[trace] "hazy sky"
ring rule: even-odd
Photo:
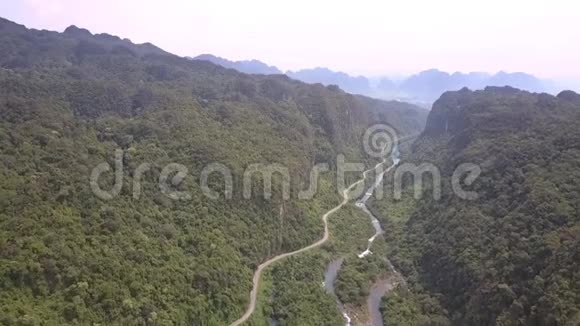
[[[155,1],[135,0],[0,0],[0,15],[29,27],[61,31],[72,24],[89,29],[93,33],[105,32],[127,38],[139,43],[149,41],[174,54],[193,56],[203,53],[210,53],[236,60],[256,58],[285,70],[323,66],[356,74],[376,75],[409,73],[435,67],[447,71],[523,71],[550,78],[580,79],[580,2],[564,0],[537,1],[503,0],[462,1],[448,0],[419,1],[415,0],[380,1],[272,0],[206,0],[202,1],[170,0]]]

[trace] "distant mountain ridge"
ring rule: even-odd
[[[399,99],[411,102],[430,104],[440,97],[444,92],[458,90],[466,87],[474,90],[483,89],[488,86],[509,86],[533,92],[546,92],[553,93],[557,90],[552,83],[538,78],[530,74],[519,72],[512,73],[501,71],[495,74],[491,74],[483,72],[471,72],[465,73],[459,72],[449,73],[435,69],[425,70],[407,77],[399,82],[395,82],[386,76],[376,80],[363,76],[352,76],[346,73],[332,70],[322,67],[303,69],[296,71],[286,71],[286,75],[294,79],[309,83],[320,83],[324,85],[336,85],[350,93],[364,95],[382,99]],[[246,73],[259,74],[284,74],[281,70],[257,60],[241,61],[233,61],[207,54],[203,54],[192,59],[210,61],[219,65]]]
[[[286,75],[294,79],[309,83],[320,83],[326,85],[337,85],[344,90],[351,93],[360,94],[371,94],[372,90],[369,79],[363,76],[351,76],[343,72],[336,72],[326,68],[318,67],[311,69],[303,69],[295,72],[287,71]]]
[[[548,83],[541,80],[532,75],[520,72],[510,73],[501,71],[493,75],[481,72],[474,72],[466,73],[456,72],[452,74],[435,69],[431,69],[416,74],[409,77],[399,85],[399,91],[403,94],[410,98],[416,98],[429,101],[431,102],[440,97],[443,92],[457,90],[466,87],[474,90],[483,89],[488,86],[509,86],[533,92],[546,92],[551,91]]]
[[[224,58],[219,57],[209,54],[203,54],[190,59],[197,60],[202,60],[209,61],[215,64],[228,68],[234,69],[244,73],[253,74],[262,74],[266,75],[275,74],[283,74],[283,72],[274,66],[270,66],[260,61],[256,60],[231,61]]]
[[[368,95],[372,94],[373,90],[370,84],[370,80],[363,76],[354,77],[342,72],[336,72],[326,68],[320,67],[309,69],[304,69],[293,72],[291,71],[284,72],[274,66],[271,66],[259,60],[251,60],[233,61],[210,54],[202,54],[195,57],[190,57],[188,59],[208,61],[218,65],[245,73],[254,74],[262,74],[266,75],[273,74],[285,74],[294,79],[308,83],[314,84],[319,83],[326,86],[331,85],[337,85],[342,89],[350,93],[364,95]]]

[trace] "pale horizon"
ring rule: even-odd
[[[364,4],[346,4],[327,1],[315,2],[300,0],[289,3],[255,0],[236,2],[224,0],[194,3],[189,1],[171,0],[162,2],[129,0],[121,2],[111,0],[93,1],[51,0],[18,0],[0,4],[0,16],[31,28],[53,30],[61,32],[70,25],[88,29],[93,33],[108,33],[140,43],[150,42],[169,52],[182,56],[192,56],[207,53],[231,60],[247,60],[256,59],[285,71],[323,67],[357,76],[377,77],[382,76],[403,76],[429,69],[436,69],[450,73],[479,71],[493,74],[501,71],[530,73],[540,78],[564,81],[580,82],[580,67],[577,63],[580,51],[580,11],[580,4],[565,0],[545,1],[513,1],[509,3],[497,0],[471,3],[449,0],[435,2],[417,1],[390,3],[371,1]]]

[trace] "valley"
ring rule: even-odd
[[[580,319],[580,95],[572,91],[554,91],[554,86],[528,73],[447,73],[437,70],[425,70],[395,83],[386,78],[373,81],[324,68],[283,71],[255,60],[231,61],[210,55],[184,58],[150,43],[136,43],[126,38],[71,25],[61,32],[30,28],[0,17],[0,325],[250,325],[254,326],[365,325],[429,326],[490,325],[576,326]],[[398,100],[380,100],[386,94],[405,94],[432,109]],[[196,33],[191,42],[205,39]]]

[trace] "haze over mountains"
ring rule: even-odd
[[[320,67],[283,72],[279,69],[257,60],[245,61],[232,61],[209,54],[203,54],[192,59],[209,61],[219,65],[246,73],[257,74],[285,74],[291,78],[310,83],[320,83],[324,85],[336,85],[347,92],[365,95],[377,98],[402,100],[429,105],[437,99],[444,91],[457,90],[466,87],[473,89],[483,89],[488,86],[509,86],[533,92],[540,92],[555,93],[559,90],[553,82],[540,79],[530,74],[519,72],[512,73],[501,71],[494,74],[482,72],[471,72],[465,73],[459,72],[449,73],[434,69],[422,71],[397,81],[387,76],[376,78],[361,76],[354,76]]]

